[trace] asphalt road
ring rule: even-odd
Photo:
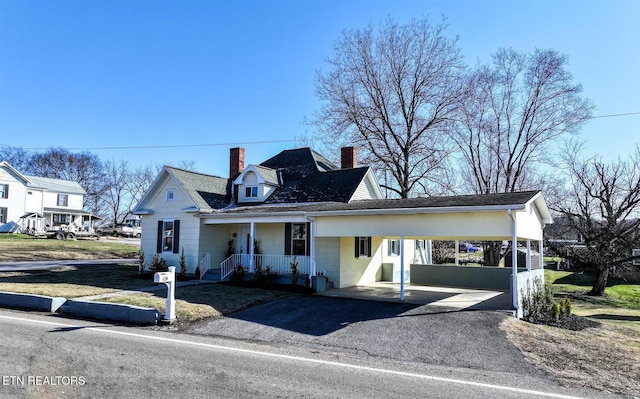
[[[610,397],[603,393],[559,387],[546,379],[519,373],[488,371],[393,360],[374,356],[308,349],[297,345],[271,344],[207,336],[192,335],[145,329],[123,327],[0,309],[0,357],[0,398],[82,398],[89,397],[112,398],[158,398],[167,396],[233,398],[274,397],[295,398],[413,398],[422,397],[445,398],[537,398]]]

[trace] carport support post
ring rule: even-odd
[[[400,300],[404,302],[404,247],[404,236],[401,236],[400,239]]]
[[[531,244],[530,239],[527,239],[527,256],[526,261],[527,271],[530,272],[531,270],[532,265],[531,264]]]
[[[518,295],[517,272],[517,239],[516,220],[511,209],[508,209],[508,214],[512,222],[512,279],[511,290],[512,306],[516,313],[516,317],[520,319],[520,311],[518,301]]]

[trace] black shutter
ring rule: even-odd
[[[371,247],[372,239],[371,237],[367,237],[367,257],[371,257]]]
[[[180,220],[174,220],[174,230],[173,235],[174,233],[173,246],[173,253],[179,253],[180,251],[179,245],[180,227]]]
[[[356,236],[354,242],[355,251],[354,256],[357,258],[359,258],[360,254],[360,250],[359,246],[360,242],[360,238]]]
[[[161,253],[162,251],[162,244],[163,226],[163,222],[161,219],[159,222],[158,220],[157,235],[157,246],[156,251],[157,253]]]
[[[292,227],[291,223],[285,223],[285,246],[284,251],[285,255],[291,255],[292,253]]]

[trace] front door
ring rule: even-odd
[[[241,264],[245,267],[249,267],[250,263],[250,254],[249,256],[250,248],[250,225],[248,224],[238,225],[238,230],[236,242],[236,253],[241,255]]]

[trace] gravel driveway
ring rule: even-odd
[[[349,354],[363,354],[403,361],[417,362],[494,371],[527,373],[531,375],[541,375],[540,371],[525,360],[518,349],[509,342],[499,327],[501,321],[511,316],[504,312],[474,310],[464,311],[449,311],[423,305],[313,296],[287,298],[258,306],[218,319],[194,324],[186,330],[191,333],[288,344]]]

